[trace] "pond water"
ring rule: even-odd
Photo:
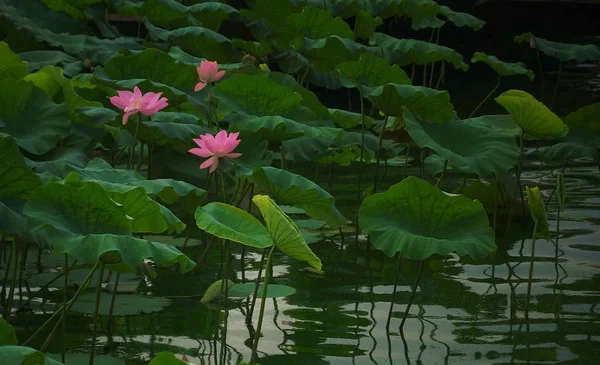
[[[513,224],[506,239],[499,233],[498,251],[494,258],[470,263],[453,256],[429,260],[425,264],[417,294],[402,335],[399,327],[418,269],[417,263],[402,261],[395,298],[393,294],[396,277],[396,261],[367,245],[366,237],[360,236],[357,246],[352,229],[343,230],[343,238],[337,230],[325,230],[324,240],[310,246],[323,261],[324,276],[304,272],[305,264],[278,254],[274,256],[273,282],[290,285],[297,289],[296,295],[267,300],[259,350],[262,364],[563,364],[598,364],[600,356],[600,175],[597,166],[573,163],[565,172],[568,205],[561,218],[557,262],[554,243],[537,239],[529,321],[524,314],[531,245],[531,225]],[[186,355],[193,363],[217,364],[218,356],[226,356],[228,365],[250,360],[252,327],[245,319],[252,301],[232,303],[227,320],[227,346],[223,349],[214,337],[217,309],[200,304],[199,297],[175,299],[161,312],[116,318],[112,327],[112,345],[101,348],[98,352],[139,363],[164,350]],[[190,296],[203,293],[209,284],[220,278],[220,252],[215,246],[207,255],[200,271],[183,275],[165,271],[156,280],[143,282],[139,289],[156,296]],[[535,147],[527,148],[525,185],[540,185],[545,197],[550,196],[559,167],[550,167],[537,162]],[[60,302],[62,296],[51,292],[45,304],[36,299],[30,304],[35,314],[27,313],[16,318],[17,334],[20,339],[26,338],[52,313],[51,301]],[[90,317],[74,314],[68,318],[67,347],[83,352],[89,352],[92,323]],[[347,217],[355,217],[356,175],[336,173],[333,192]],[[229,276],[239,282],[256,278],[261,259],[260,252],[246,252],[243,268],[240,249],[235,248]],[[398,181],[403,172],[402,167],[390,167],[382,188]],[[548,210],[549,222],[555,241],[556,205],[553,201]],[[100,346],[108,344],[106,321],[104,316],[101,329]],[[60,352],[60,333],[49,347],[48,352]],[[460,184],[460,177],[449,175],[446,184],[455,187]],[[185,248],[191,257],[197,257],[203,246]],[[395,301],[388,331],[386,327],[392,297]],[[29,345],[38,349],[45,339],[43,335]],[[327,171],[321,171],[319,182],[327,181]],[[255,308],[253,326],[259,314]],[[419,174],[412,166],[407,172]]]

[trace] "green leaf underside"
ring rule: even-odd
[[[515,43],[527,43],[532,44],[543,53],[551,57],[556,58],[564,62],[567,62],[573,60],[580,62],[600,60],[600,47],[592,44],[583,45],[579,44],[572,44],[556,42],[537,37],[530,32],[526,32],[519,35],[514,38]]]
[[[370,235],[372,244],[390,257],[398,252],[408,259],[423,260],[434,254],[447,255],[454,251],[460,256],[468,255],[474,259],[479,259],[489,255],[496,250],[493,231],[489,224],[487,215],[481,203],[469,199],[463,196],[449,196],[428,182],[415,177],[409,177],[392,186],[385,192],[372,195],[364,200],[359,210],[359,222],[362,232]]]
[[[267,229],[272,238],[273,242],[277,248],[287,255],[307,263],[316,269],[321,270],[322,265],[320,260],[307,245],[303,237],[295,223],[279,208],[272,199],[265,195],[255,195],[252,199],[253,203],[258,207],[266,224]]]
[[[526,75],[532,81],[535,75],[532,70],[526,68],[526,66],[523,62],[513,63],[505,62],[498,59],[497,57],[488,55],[483,52],[475,52],[471,60],[472,63],[481,62],[485,63],[501,76]]]
[[[220,238],[229,240],[253,247],[260,248],[272,247],[273,241],[268,231],[260,222],[257,218],[243,210],[227,204],[219,202],[212,202],[197,209],[195,215],[196,223],[198,227],[207,232]]]

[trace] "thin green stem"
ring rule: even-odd
[[[424,260],[420,260],[419,268],[416,280],[408,303],[402,320],[399,328],[400,332],[403,332],[403,328],[406,320],[408,316],[409,311],[412,304],[419,284],[423,269],[423,266]]]
[[[446,173],[448,164],[448,160],[446,159],[444,163],[443,171],[438,180],[435,184],[435,186],[439,186],[441,183]]]
[[[386,324],[386,330],[390,331],[389,330],[393,309],[395,302],[397,286],[400,273],[401,264],[402,258],[402,254],[400,254],[397,260],[396,274],[394,284],[392,296]]]
[[[379,134],[379,140],[376,158],[376,167],[374,179],[374,192],[377,192],[377,188],[378,182],[379,172],[381,156],[384,132],[387,125],[388,120],[388,116],[387,114],[384,118],[383,123],[381,130]]]
[[[525,319],[528,320],[529,318],[529,309],[531,294],[532,283],[533,273],[535,254],[535,247],[538,224],[538,222],[536,219],[534,226],[533,233],[532,237],[530,262],[528,282],[527,291],[526,302],[525,315]]]
[[[89,365],[93,365],[94,361],[95,350],[97,330],[97,322],[102,319],[99,318],[100,297],[102,290],[102,286],[103,276],[105,265],[102,261],[100,268],[100,273],[97,284],[96,293],[94,315],[92,334],[92,339],[90,351]]]
[[[445,75],[445,60],[442,60],[441,63],[440,70],[440,74],[436,83],[435,89],[439,89],[439,87],[444,79]]]
[[[268,288],[270,277],[270,269],[272,262],[272,256],[274,251],[275,245],[273,245],[268,255],[265,271],[264,284],[259,315],[257,326],[254,339],[251,358],[251,363],[255,363],[258,359],[257,351],[260,338],[265,307]]]
[[[65,340],[66,334],[66,316],[61,319],[61,360],[64,364],[66,361],[66,338]],[[65,267],[64,265],[65,271],[64,277],[63,300],[63,305],[66,305],[67,301],[68,274],[68,267],[69,269],[68,260],[68,254],[64,254],[65,262]]]
[[[5,312],[5,317],[7,322],[11,321],[10,320],[12,309],[13,300],[15,288],[17,281],[17,274],[19,267],[18,262],[19,244],[19,240],[16,236],[13,241],[12,248],[12,271],[13,269],[12,276],[12,280],[7,301]]]
[[[364,101],[363,96],[361,91],[360,94],[360,99],[361,123],[361,142],[360,157],[359,162],[361,166],[359,168],[358,178],[357,185],[357,196],[356,194],[357,205],[359,205],[361,200],[362,177],[364,156],[365,125],[366,121],[364,110]],[[358,236],[359,232],[358,223],[358,211],[357,211],[355,220],[356,224],[355,240],[358,244]]]
[[[477,106],[469,115],[468,118],[469,118],[473,117],[480,107],[494,94],[499,87],[501,83],[502,79],[502,75],[498,75],[498,80],[495,86],[486,96]]]
[[[70,309],[77,299],[80,294],[86,289],[91,281],[93,274],[99,265],[100,261],[98,261],[91,270],[86,277],[83,282],[74,295],[69,301],[66,305],[61,306],[53,315],[40,326],[36,332],[29,337],[21,346],[26,346],[30,342],[47,327],[52,320],[56,317],[62,314],[64,316]],[[60,320],[57,325],[51,332],[48,339],[50,338],[60,323]],[[45,349],[44,345],[40,351],[42,351]]]
[[[207,122],[209,127],[212,127],[212,85],[209,83],[207,86],[208,89],[207,100],[208,105],[207,110]],[[214,124],[218,127],[217,123]]]
[[[544,98],[545,93],[544,76],[543,67],[541,61],[539,50],[536,47],[536,56],[539,68],[539,72],[541,85],[541,100],[545,99]]]
[[[115,280],[115,283],[113,291],[111,298],[111,300],[107,321],[107,327],[108,339],[109,343],[112,342],[112,324],[114,308],[116,298],[118,291],[118,287],[120,280],[120,272],[117,272]]]
[[[555,104],[559,86],[561,78],[563,67],[562,61],[559,60],[559,69],[558,71],[556,83],[553,92],[550,108],[553,112],[555,108]]]
[[[135,120],[136,124],[136,128],[134,134],[133,142],[131,147],[130,152],[128,163],[128,169],[133,169],[134,163],[133,161],[135,153],[135,149],[137,144],[137,140],[139,131],[139,127],[141,123],[141,117],[137,116],[136,116]]]
[[[520,181],[522,165],[523,160],[524,148],[524,132],[522,131],[519,138],[520,149],[519,156],[517,164],[515,173],[516,177],[516,182],[513,197],[513,201],[510,207],[509,212],[505,234],[505,236],[508,234],[512,220],[516,203],[517,197],[518,192],[519,194],[520,186]]]

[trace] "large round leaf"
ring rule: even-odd
[[[257,218],[243,210],[227,204],[218,202],[213,202],[201,207],[198,207],[195,214],[196,224],[203,230],[217,237],[240,243],[249,246],[260,248],[265,248],[271,246],[273,242],[269,233]]]
[[[311,6],[305,6],[300,13],[293,13],[286,18],[291,31],[295,33],[311,39],[323,38],[335,35],[344,38],[353,38],[353,32],[348,24],[340,18],[336,17],[334,18],[331,13]]]
[[[480,259],[495,251],[494,233],[488,222],[487,215],[481,203],[459,195],[450,196],[428,182],[412,176],[392,186],[385,192],[372,195],[365,199],[359,208],[359,222],[362,232],[370,235],[372,244],[390,257],[398,252],[408,259],[423,260],[434,254],[446,255],[455,252],[460,256],[468,255],[474,259]]]
[[[259,116],[273,116],[282,115],[299,105],[301,98],[300,94],[293,91],[286,87],[280,85],[265,76],[240,74],[236,74],[216,84],[214,91],[214,95],[225,105],[232,111],[243,112],[247,114]]]
[[[430,122],[446,122],[454,117],[454,108],[450,101],[450,94],[446,91],[440,91],[425,87],[408,85],[390,84],[371,88],[367,95],[370,101],[380,110],[387,115],[392,116],[402,116],[405,106],[414,114],[425,119]]]
[[[537,48],[543,53],[551,57],[559,59],[564,62],[567,62],[573,60],[580,62],[600,60],[600,49],[597,45],[591,44],[584,45],[563,43],[551,41],[534,36],[530,31],[519,35],[514,38],[515,43],[527,43],[533,48]]]
[[[451,63],[457,69],[461,68],[464,72],[468,69],[468,65],[463,61],[463,56],[454,50],[450,48],[432,43],[413,39],[400,39],[381,33],[374,33],[370,40],[370,44],[375,44],[381,47],[384,56],[390,63],[402,66],[413,64],[422,65],[444,60]]]
[[[275,203],[272,199],[265,195],[255,195],[252,199],[253,203],[258,207],[265,221],[268,230],[276,247],[287,255],[307,263],[320,271],[322,266],[320,259],[314,254],[305,241],[304,238],[296,225]]]
[[[463,120],[455,119],[446,123],[429,123],[418,119],[407,109],[403,116],[408,133],[420,148],[429,148],[434,151],[452,167],[463,173],[476,174],[482,178],[495,174],[499,176],[507,172],[515,166],[518,156],[518,150],[514,135],[480,127],[476,124],[472,124],[469,120]]]
[[[101,257],[111,263],[122,262],[133,268],[145,259],[154,259],[157,265],[166,266],[177,264],[182,272],[190,270],[195,264],[178,250],[170,246],[132,237],[132,220],[127,217],[125,208],[112,200],[106,191],[99,184],[92,182],[70,184],[53,182],[42,186],[32,193],[23,210],[24,214],[28,216],[31,230],[47,232],[56,252],[69,254],[83,263],[94,264]],[[114,257],[113,253],[118,253],[118,257]]]
[[[342,62],[335,67],[340,74],[340,80],[343,86],[348,88],[359,87],[362,93],[365,94],[369,91],[364,90],[361,86],[373,87],[383,85],[388,83],[401,84],[411,84],[410,79],[402,69],[396,65],[390,66],[386,60],[371,54],[365,53],[360,56],[359,60],[355,61]]]
[[[142,313],[151,313],[161,311],[171,303],[171,300],[167,298],[155,297],[127,294],[116,294],[115,299],[113,315],[119,316],[138,315]],[[95,314],[96,293],[87,293],[80,296],[72,307],[72,311],[87,314]],[[113,295],[108,293],[101,293],[100,298],[99,315],[108,315],[111,307],[111,302]]]
[[[551,111],[542,103],[536,100],[533,96],[522,90],[509,90],[500,95],[495,100],[507,110],[524,133],[542,139],[554,139],[564,134],[565,126],[558,116]]]
[[[0,82],[7,80],[12,82],[20,80],[28,74],[28,68],[26,63],[22,62],[21,58],[11,51],[8,45],[4,42],[0,42],[0,57],[3,61],[0,65]]]
[[[43,353],[32,348],[20,346],[0,346],[0,357],[2,360],[3,364],[18,365],[62,365],[64,364],[48,357],[45,357]]]
[[[28,82],[22,80],[14,83],[4,82],[0,85],[0,120],[4,125],[0,124],[0,135],[5,134],[13,136],[20,147],[33,154],[40,155],[45,153],[54,148],[58,141],[67,136],[71,122],[67,108],[64,104],[56,104],[42,90]]]
[[[7,322],[2,318],[0,318],[0,346],[5,346],[16,345],[18,341],[15,333],[15,329]]]
[[[526,68],[526,66],[523,62],[513,63],[505,62],[498,59],[497,57],[488,55],[483,52],[475,52],[471,60],[472,63],[481,62],[485,63],[489,66],[497,73],[501,76],[526,75],[531,81],[535,75],[532,70]]]
[[[271,196],[279,205],[291,205],[305,210],[308,215],[316,219],[321,219],[326,220],[329,225],[335,228],[343,224],[347,221],[337,209],[334,204],[335,198],[316,184],[300,175],[295,174],[288,171],[272,167],[257,167],[247,173],[244,177],[261,188],[265,192]]]

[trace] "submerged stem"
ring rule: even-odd
[[[93,365],[94,361],[95,350],[97,329],[97,323],[100,318],[99,318],[100,296],[102,290],[102,286],[103,276],[105,265],[103,261],[100,268],[100,273],[97,285],[96,292],[95,304],[94,315],[94,320],[92,334],[92,341],[90,351],[90,356],[89,365]]]
[[[394,303],[395,305],[396,292],[400,270],[402,258],[402,254],[400,254],[397,260],[396,274],[395,278],[393,291],[388,314],[388,318],[386,324],[386,330],[390,331],[389,330],[393,309]]]

